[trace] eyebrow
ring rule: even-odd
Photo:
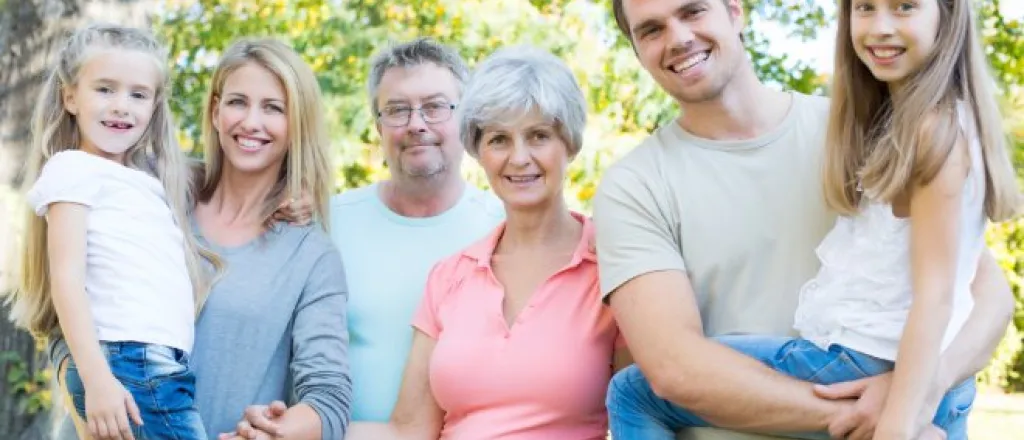
[[[431,101],[439,99],[443,99],[446,101],[450,101],[447,96],[443,93],[438,92],[424,97],[423,96],[422,101]],[[387,106],[399,104],[409,104],[409,100],[405,99],[397,99],[393,98],[388,100],[384,104],[384,106]]]
[[[225,93],[225,98],[241,98],[249,100],[249,96],[242,93],[237,92]],[[265,102],[274,102],[283,104],[285,101],[284,99],[274,98],[267,98],[262,100]]]
[[[648,28],[654,27],[661,23],[656,19],[652,18],[643,21],[634,26],[631,30],[632,34],[634,35]],[[706,0],[691,0],[679,6],[672,14],[677,14],[700,4],[706,3]]]
[[[122,82],[113,79],[100,77],[92,81],[92,84],[109,84],[120,85]],[[135,90],[143,90],[147,92],[153,92],[154,88],[148,85],[142,84],[128,84],[129,88]]]

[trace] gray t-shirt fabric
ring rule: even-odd
[[[196,399],[208,436],[214,438],[221,433],[233,432],[246,406],[265,404],[275,400],[308,404],[317,412],[322,423],[322,439],[336,439],[344,437],[350,418],[352,386],[347,357],[348,341],[346,308],[348,292],[341,256],[319,225],[299,226],[277,223],[261,237],[247,244],[230,248],[210,244],[195,227],[199,242],[219,255],[225,264],[224,272],[216,282],[198,319],[191,363],[196,375]],[[53,338],[50,344],[50,360],[57,366],[69,353],[63,339]],[[60,438],[75,438],[68,419]]]

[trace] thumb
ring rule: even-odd
[[[287,407],[285,403],[281,401],[273,401],[268,408],[268,412],[271,416],[275,418],[283,416],[287,410]]]
[[[813,385],[814,392],[818,397],[831,400],[852,399],[860,397],[868,385],[866,380],[861,379],[853,381],[843,382],[827,385]]]

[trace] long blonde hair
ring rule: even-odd
[[[235,42],[225,51],[213,73],[209,92],[205,102],[202,130],[206,159],[205,174],[199,193],[199,201],[209,201],[221,180],[225,159],[217,130],[213,126],[214,110],[220,99],[227,78],[240,67],[250,63],[260,66],[275,75],[281,81],[286,93],[286,110],[289,127],[289,146],[278,179],[264,202],[262,216],[269,224],[273,214],[285,198],[297,197],[302,190],[308,191],[313,199],[314,217],[326,231],[329,227],[329,215],[328,204],[333,182],[331,170],[330,154],[323,113],[320,88],[313,72],[295,51],[280,41],[270,38],[245,38]]]
[[[138,29],[107,24],[92,24],[79,29],[70,37],[57,55],[57,62],[43,85],[32,119],[32,138],[27,171],[29,184],[35,181],[47,160],[60,151],[78,148],[81,138],[75,119],[64,107],[63,94],[76,86],[81,68],[98,49],[132,50],[152,55],[161,72],[160,83],[156,85],[155,108],[148,126],[139,141],[125,153],[126,166],[152,174],[163,184],[167,201],[175,220],[183,232],[186,261],[196,298],[204,297],[208,288],[197,245],[188,220],[190,185],[189,171],[176,139],[167,97],[168,88],[167,51],[151,34]],[[11,318],[17,325],[26,329],[37,337],[46,337],[59,328],[58,317],[50,296],[51,285],[47,246],[47,225],[45,219],[29,212],[21,251],[20,268],[20,282],[13,292]]]
[[[905,80],[905,85],[893,96],[885,83],[876,79],[855,53],[850,32],[851,0],[840,0],[839,5],[833,87],[825,157],[824,180],[825,197],[829,206],[844,215],[856,214],[862,196],[858,186],[867,194],[889,204],[915,184],[926,184],[934,178],[949,156],[958,138],[965,135],[957,110],[958,103],[965,103],[970,112],[984,159],[986,180],[985,213],[991,220],[1000,221],[1013,217],[1020,205],[1020,194],[1010,156],[992,81],[968,0],[936,0],[940,11],[939,26],[934,48],[919,68]],[[922,133],[921,127],[926,117],[939,116],[938,124],[929,125],[930,133]]]

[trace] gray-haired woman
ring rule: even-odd
[[[487,237],[436,265],[430,274],[423,300],[413,320],[415,333],[397,404],[388,424],[353,423],[348,439],[424,438],[604,439],[608,431],[604,401],[607,385],[614,370],[629,362],[610,311],[601,304],[593,244],[593,229],[588,218],[568,209],[563,190],[567,167],[581,149],[587,102],[570,70],[558,58],[537,49],[518,47],[499,51],[480,64],[467,87],[459,113],[462,140],[469,153],[478,160],[506,211],[507,221]]]

